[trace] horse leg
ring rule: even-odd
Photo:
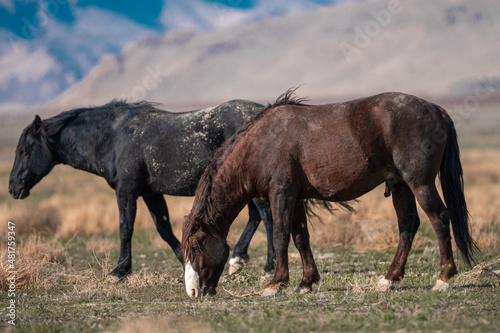
[[[300,253],[303,266],[303,277],[298,287],[295,291],[295,293],[304,294],[312,292],[312,284],[319,282],[320,276],[314,260],[312,252],[310,247],[308,227],[307,226],[307,220],[304,203],[303,201],[298,201],[295,207],[291,229],[294,242],[296,247]]]
[[[274,221],[273,236],[273,241],[276,251],[276,268],[273,279],[271,281],[266,287],[262,295],[265,296],[273,296],[288,286],[289,280],[288,255],[288,247],[290,240],[290,229],[296,199],[295,196],[287,195],[285,189],[271,196],[271,208]]]
[[[266,229],[267,243],[267,262],[264,271],[269,272],[273,271],[275,266],[276,254],[273,243],[273,222],[271,209],[270,205],[258,199],[254,199],[254,202],[264,223]]]
[[[393,192],[393,204],[398,218],[399,236],[399,241],[396,253],[387,274],[381,278],[377,287],[378,290],[384,291],[392,288],[395,281],[402,281],[405,273],[405,267],[410,250],[416,233],[419,227],[420,223],[416,206],[415,197],[406,183],[400,182],[395,185]]]
[[[448,210],[441,199],[433,181],[433,183],[411,188],[416,197],[420,205],[428,217],[437,235],[440,252],[440,262],[441,270],[436,284],[433,290],[442,290],[450,288],[451,286],[448,282],[449,279],[455,275],[457,271],[453,256],[450,231],[450,215]]]
[[[249,219],[247,225],[234,248],[232,257],[229,261],[229,275],[235,274],[242,270],[244,265],[249,259],[248,252],[248,248],[250,244],[252,238],[257,229],[261,219],[259,212],[253,201],[249,201],[248,205]]]
[[[164,196],[160,194],[161,195],[142,196],[148,208],[153,219],[158,232],[164,241],[168,243],[173,250],[178,260],[183,264],[183,255],[181,246],[179,240],[175,236],[172,230],[170,221],[169,220],[169,215],[168,210]]]
[[[118,263],[116,267],[112,271],[108,277],[108,281],[113,282],[117,282],[131,272],[132,268],[132,255],[131,242],[136,214],[136,206],[137,196],[133,195],[130,191],[125,191],[117,189],[116,194],[118,203],[120,220],[119,229],[121,245],[120,246],[120,253]]]

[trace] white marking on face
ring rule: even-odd
[[[199,286],[199,277],[197,273],[192,267],[191,263],[187,260],[185,267],[185,281],[186,289],[188,296],[192,298],[197,297],[201,297],[201,290]]]

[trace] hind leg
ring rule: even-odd
[[[303,201],[298,201],[295,207],[291,230],[293,241],[301,256],[303,267],[303,278],[295,292],[296,293],[303,294],[312,292],[312,284],[319,282],[320,276],[316,265],[313,256],[310,246],[308,229],[307,226],[307,218]]]
[[[178,260],[183,264],[183,255],[180,243],[173,233],[169,219],[169,215],[167,206],[164,197],[160,194],[161,195],[142,196],[149,210],[154,222],[158,232],[164,241],[168,243],[173,250]]]
[[[405,267],[410,250],[416,233],[419,227],[420,223],[416,206],[415,196],[407,185],[402,182],[400,182],[395,185],[393,192],[393,204],[398,218],[399,236],[399,241],[396,253],[387,274],[381,279],[377,288],[379,290],[386,290],[393,287],[393,282],[403,280],[405,272]]]
[[[437,235],[440,252],[440,263],[441,269],[437,284],[433,289],[437,290],[446,289],[450,287],[448,280],[455,275],[457,271],[453,256],[451,241],[450,226],[450,215],[448,210],[445,206],[438,193],[434,183],[423,185],[412,188],[413,192],[417,198],[418,202],[428,217]]]

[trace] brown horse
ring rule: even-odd
[[[182,246],[186,260],[185,269],[187,295],[193,297],[208,293],[213,295],[229,253],[226,237],[233,220],[249,200],[255,197],[270,203],[274,220],[274,240],[277,267],[273,278],[262,295],[274,295],[289,284],[289,276],[287,251],[291,235],[302,259],[303,277],[296,291],[300,293],[310,292],[320,278],[310,247],[306,216],[308,198],[334,202],[343,202],[355,199],[386,182],[386,197],[392,193],[399,229],[399,242],[393,262],[379,284],[381,289],[387,289],[404,277],[406,261],[414,238],[420,223],[417,211],[416,200],[427,215],[438,237],[441,269],[435,289],[449,288],[448,280],[457,273],[453,257],[450,230],[450,219],[456,243],[466,263],[470,264],[477,247],[470,234],[467,208],[463,192],[463,179],[455,128],[451,118],[441,107],[416,97],[400,93],[386,93],[342,103],[312,106],[302,104],[302,100],[294,98],[294,90],[289,90],[245,125],[219,149],[199,182],[193,207],[183,226]],[[435,185],[435,179],[439,172],[446,207],[441,199]]]

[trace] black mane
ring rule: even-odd
[[[154,107],[160,104],[156,103],[153,103],[145,101],[141,101],[132,103],[128,103],[125,99],[114,99],[108,103],[101,106],[91,106],[84,108],[77,108],[63,112],[53,117],[42,120],[42,127],[40,133],[34,133],[33,124],[31,124],[25,128],[21,136],[15,153],[18,154],[25,148],[26,140],[28,134],[36,135],[39,140],[46,151],[51,154],[50,142],[51,138],[55,136],[69,123],[80,115],[90,111],[99,110],[105,110],[121,108],[124,109],[141,109],[158,110]]]
[[[245,122],[234,135],[230,138],[216,151],[216,156],[218,151],[223,150],[231,146],[244,133],[256,122],[264,115],[267,111],[279,106],[288,105],[296,105],[307,106],[308,104],[303,103],[309,100],[306,98],[300,98],[295,95],[295,91],[300,87],[293,88],[289,88],[286,92],[281,94],[276,100],[273,104],[269,104],[256,114]],[[215,160],[215,157],[211,160]]]
[[[87,112],[97,110],[104,110],[121,108],[126,109],[145,109],[156,110],[155,106],[159,104],[145,101],[141,101],[132,103],[128,103],[125,99],[114,99],[108,103],[101,106],[92,106],[85,108],[78,108],[63,112],[51,118],[49,118],[43,121],[43,125],[45,132],[49,137],[58,134],[62,128],[66,126],[70,122],[80,115]]]
[[[303,103],[308,101],[308,98],[301,98],[296,96],[295,91],[301,86],[293,88],[289,88],[286,92],[281,94],[276,100],[273,104],[268,104],[264,111],[266,111],[275,107],[285,105],[301,105],[305,106],[309,105]]]

